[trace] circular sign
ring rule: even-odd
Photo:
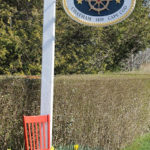
[[[74,20],[82,24],[88,25],[91,26],[106,26],[110,25],[115,24],[122,21],[129,16],[134,9],[136,1],[137,0],[63,0],[63,2],[64,8],[68,15]]]

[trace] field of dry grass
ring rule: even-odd
[[[99,150],[119,150],[132,142],[136,138],[141,135],[150,132],[150,75],[137,74],[131,74],[86,75],[60,76],[55,76],[54,107],[53,130],[53,140],[54,146],[77,144],[93,148],[97,148]],[[40,83],[38,77],[34,78],[6,77],[8,78],[0,77],[0,84],[1,88],[0,93],[0,111],[2,115],[1,132],[1,136],[0,145],[5,142],[5,145],[9,146],[14,142],[18,146],[20,142],[18,140],[24,139],[17,136],[23,137],[23,129],[21,125],[22,116],[23,114],[30,115],[34,115],[39,113],[40,96]],[[9,125],[7,122],[9,119]]]
[[[105,150],[116,150],[121,148],[130,143],[134,138],[143,133],[148,131],[148,127],[150,124],[150,116],[149,112],[150,108],[150,75],[137,75],[133,74],[119,75],[115,74],[113,75],[103,75],[99,76],[95,75],[71,76],[58,76],[55,80],[55,90],[54,113],[54,143],[59,144],[63,143],[67,144],[72,143],[78,143],[82,145],[87,145],[93,147],[101,147]]]

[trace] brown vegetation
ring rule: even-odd
[[[146,75],[105,75],[101,76],[91,75],[88,76],[84,75],[80,76],[57,76],[55,79],[54,113],[53,128],[53,141],[54,145],[68,145],[76,143],[92,147],[101,147],[105,150],[117,150],[132,142],[133,139],[142,134],[149,131],[148,127],[150,124],[150,76]],[[0,80],[1,93],[0,100],[0,112],[2,115],[2,119],[0,129],[0,149],[6,149],[6,146],[11,146],[15,149],[19,149],[23,142],[23,136],[22,115],[34,115],[39,114],[40,96],[40,79],[14,78],[6,78]]]

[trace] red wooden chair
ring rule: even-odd
[[[26,150],[50,150],[50,117],[49,115],[46,115],[42,116],[23,116],[24,129],[25,145]]]

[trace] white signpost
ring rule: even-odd
[[[44,12],[43,31],[43,42],[42,61],[42,74],[41,93],[41,115],[45,115],[50,114],[50,136],[51,141],[50,142],[52,146],[52,125],[53,107],[53,99],[54,75],[54,63],[55,45],[55,18],[56,4],[56,0],[44,0]]]
[[[130,15],[134,8],[136,1],[137,0],[62,0],[64,5],[64,8],[68,15],[73,19],[78,22],[86,25],[95,26],[106,26],[114,24],[122,21]],[[41,94],[41,115],[45,115],[50,114],[50,137],[51,141],[50,142],[52,146],[52,130],[53,108],[53,100],[54,78],[54,65],[55,43],[55,22],[56,0],[44,0],[44,14],[43,35],[43,41],[42,62],[42,73]]]

